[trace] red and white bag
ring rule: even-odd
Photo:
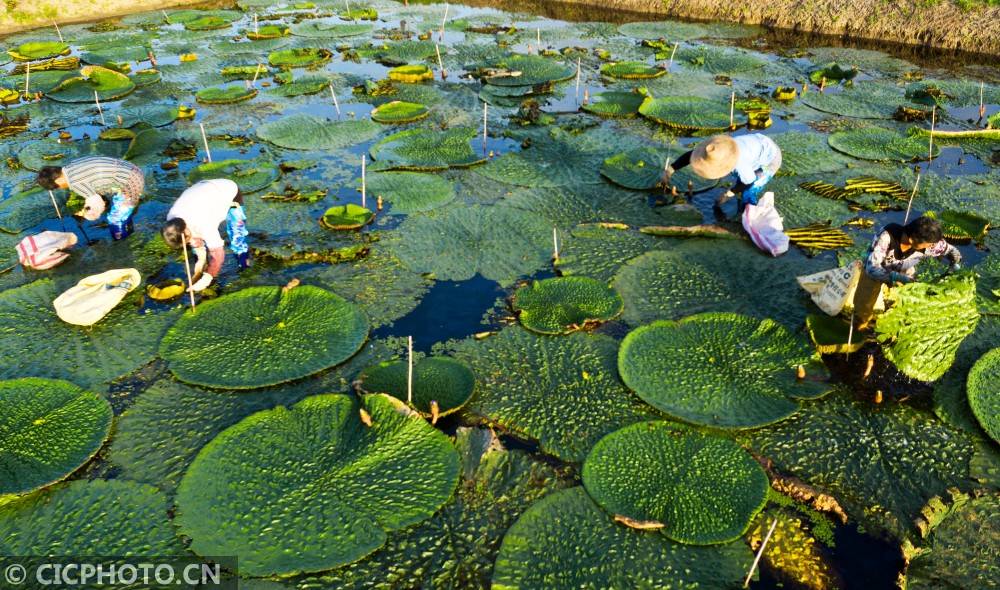
[[[782,218],[774,207],[774,192],[767,192],[759,200],[757,205],[746,204],[741,222],[754,244],[762,250],[776,257],[788,251],[789,241],[788,236],[784,234]]]
[[[45,231],[35,235],[26,237],[16,246],[20,264],[27,268],[38,270],[49,269],[63,262],[69,255],[65,250],[74,246],[77,242],[77,237],[74,233],[53,231]]]

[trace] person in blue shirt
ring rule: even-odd
[[[719,198],[715,204],[720,205],[733,196],[740,195],[742,206],[749,204],[756,204],[766,185],[779,169],[782,162],[782,153],[776,143],[764,134],[748,134],[740,136],[716,135],[701,143],[692,150],[685,153],[667,167],[665,178],[667,182],[675,171],[690,165],[693,171],[700,177],[714,180],[730,175],[735,176],[736,184]]]

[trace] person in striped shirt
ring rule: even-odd
[[[107,208],[107,200],[111,203],[107,220],[113,241],[129,237],[133,230],[132,219],[144,191],[144,175],[141,169],[130,162],[114,158],[97,156],[77,159],[62,167],[43,167],[38,173],[37,184],[48,190],[67,189],[84,197],[85,204],[81,214],[86,220],[98,220]]]

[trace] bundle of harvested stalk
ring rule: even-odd
[[[852,246],[854,241],[846,232],[827,223],[814,223],[803,227],[787,229],[785,233],[792,243],[803,248],[815,250],[826,250]]]

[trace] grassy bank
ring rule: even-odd
[[[91,21],[109,17],[169,7],[197,4],[204,4],[204,0],[4,0],[0,5],[0,34],[4,34],[47,25],[53,22],[66,23]]]

